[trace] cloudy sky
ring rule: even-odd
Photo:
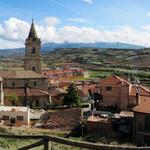
[[[92,42],[120,42],[141,45],[148,47],[150,47],[150,0],[0,0],[0,48],[10,48],[23,47],[25,39],[28,35],[29,30],[32,18],[34,18],[34,23],[35,23],[38,35],[41,38],[43,43],[48,42],[54,42],[59,43],[67,41],[70,42]]]

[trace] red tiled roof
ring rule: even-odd
[[[136,85],[132,85],[131,88],[129,95],[132,96],[136,96],[136,93],[139,92],[140,96],[150,96],[150,90],[145,87],[140,85],[140,86],[137,87]]]
[[[60,74],[68,73],[79,72],[83,71],[83,69],[77,68],[71,68],[67,69],[58,69],[60,70],[54,69],[55,70],[48,69],[44,69],[42,70],[42,74],[47,75]]]
[[[144,102],[135,107],[133,110],[135,112],[143,113],[150,114],[150,101],[148,100]]]
[[[79,91],[80,96],[89,96],[89,88],[92,92],[96,92],[97,91],[96,86],[96,84],[92,84],[90,85],[86,85],[82,86],[84,85],[78,86],[77,87]]]
[[[41,74],[37,73],[33,71],[27,70],[23,70],[17,71],[14,70],[10,71],[0,71],[0,76],[3,78],[16,78],[14,79],[21,78],[21,79],[24,78],[46,78]]]
[[[50,95],[52,96],[56,96],[61,94],[64,93],[62,90],[56,88],[52,88],[51,90],[50,88]]]
[[[39,89],[31,88],[27,88],[25,91],[25,88],[4,88],[4,94],[5,96],[9,96],[14,93],[18,96],[37,96],[49,95],[49,93],[45,91]],[[26,94],[27,91],[27,95]]]
[[[81,109],[79,108],[72,108],[68,109],[65,109],[57,111],[52,112],[48,112],[42,115],[40,118],[37,123],[41,124],[43,128],[52,129],[62,130],[69,131],[73,129],[79,125],[81,121]]]
[[[100,84],[107,85],[131,85],[131,83],[124,79],[115,75],[111,76],[101,80],[100,83]]]

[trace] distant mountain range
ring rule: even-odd
[[[102,48],[106,49],[110,48],[115,49],[131,49],[135,50],[144,49],[144,47],[142,46],[135,45],[124,43],[115,42],[111,43],[104,42],[90,43],[71,43],[66,42],[62,43],[44,43],[41,48],[43,53],[45,52],[52,51],[56,49],[67,48]],[[9,55],[7,56],[18,54],[24,54],[24,48],[14,48],[12,49],[0,49],[0,56],[4,56]]]
[[[111,43],[104,42],[90,43],[71,43],[66,42],[62,43],[59,43],[61,44],[55,43],[46,43],[42,45],[42,50],[47,51],[55,49],[66,48],[107,48],[105,49],[109,48],[116,49],[114,48],[119,49],[142,49],[145,47],[141,46],[135,45],[124,43],[115,42]]]

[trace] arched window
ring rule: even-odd
[[[36,107],[39,107],[39,100],[35,100],[35,103]]]
[[[33,47],[32,50],[32,54],[35,54],[35,47]]]
[[[32,67],[32,71],[35,71],[35,67]]]
[[[34,86],[37,86],[37,82],[35,80],[34,82]]]
[[[15,87],[15,82],[12,82],[12,86]]]

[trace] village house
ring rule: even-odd
[[[49,79],[49,83],[51,83],[55,81],[56,82],[59,80],[60,81],[72,79],[76,77],[81,77],[88,78],[89,76],[88,71],[86,71],[81,68],[59,68],[53,69],[45,68],[47,69],[42,69],[42,74],[48,78]]]
[[[133,131],[134,138],[133,136],[135,143],[139,146],[150,146],[150,96],[149,99],[146,100],[141,102],[140,104],[133,109],[134,113],[134,133]]]
[[[57,86],[55,83],[50,85],[52,86],[49,89],[49,91],[51,99],[51,103],[57,105],[61,106],[62,104],[63,106],[63,98],[66,91],[69,85],[73,83],[75,84],[78,90],[79,94],[80,98],[81,96],[82,101],[87,101],[88,103],[90,95],[89,94],[89,89],[93,92],[97,91],[96,90],[97,83],[92,83],[89,81],[77,81],[73,82],[69,81],[61,81]]]
[[[44,108],[48,105],[49,101],[48,84],[48,82],[47,77],[41,74],[41,61],[40,48],[41,42],[37,35],[34,25],[34,23],[32,22],[30,30],[28,37],[25,42],[25,50],[24,69],[26,70],[16,70],[0,71],[1,83],[1,89],[0,93],[1,97],[1,104],[8,105],[14,105],[11,100],[14,95],[18,98],[15,98],[20,100],[17,104],[19,106],[25,106],[29,105],[32,108]],[[4,101],[3,99],[4,96]]]
[[[112,124],[110,120],[106,118],[100,116],[96,116],[92,115],[93,116],[89,116],[87,119],[87,133],[93,134],[95,135],[102,136],[113,137],[114,139],[114,132],[112,128]]]
[[[49,92],[50,96],[50,101],[52,105],[61,106],[63,105],[64,93],[66,92],[64,90],[59,88],[53,87],[54,88],[50,88]]]
[[[29,125],[30,121],[30,109],[27,107],[23,107],[7,106],[0,106],[0,118],[1,124],[6,125],[13,125],[18,126],[25,125]]]
[[[4,105],[9,106],[31,106],[29,107],[35,109],[40,108],[46,108],[49,104],[50,100],[49,93],[45,91],[39,89],[33,88],[26,88],[20,87],[22,88],[4,88],[4,93],[5,93],[4,97],[5,101],[4,99]],[[18,98],[14,99],[14,97],[15,96]]]
[[[115,75],[111,76],[101,80],[99,86],[100,92],[103,98],[102,106],[112,106],[117,108],[118,109],[123,110],[127,110],[132,108],[132,107],[137,105],[139,100],[139,96],[143,96],[150,97],[150,90],[145,87],[141,86],[142,85],[137,85],[133,84],[130,82],[122,78]]]

